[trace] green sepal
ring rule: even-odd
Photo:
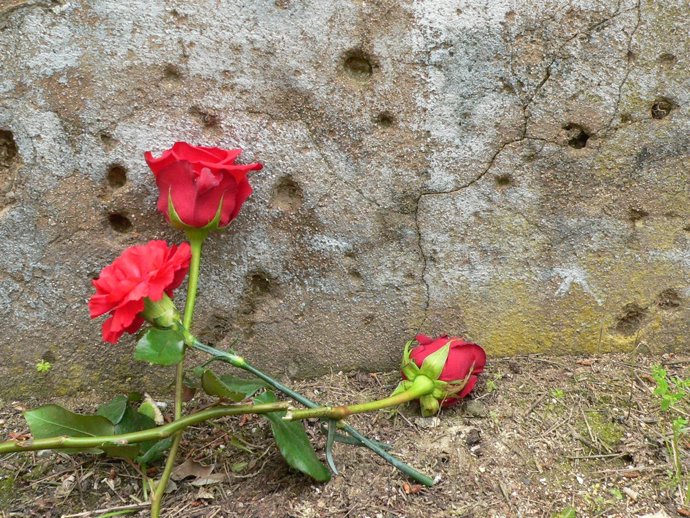
[[[318,458],[310,442],[303,425],[301,421],[286,421],[282,418],[287,412],[270,412],[263,416],[270,421],[273,435],[280,452],[288,464],[293,468],[298,470],[319,482],[328,482],[331,478],[331,472]],[[274,392],[267,391],[253,399],[255,403],[272,403],[277,401]]]
[[[221,197],[215,216],[208,224],[203,227],[197,227],[191,226],[183,222],[176,210],[173,204],[170,189],[168,195],[168,215],[172,226],[185,232],[190,240],[190,241],[195,239],[203,241],[211,231],[218,230],[222,213],[223,197]]]
[[[408,341],[407,341],[404,347],[402,361],[401,369],[403,369],[411,360],[410,356],[411,346],[414,341],[415,340],[410,340]]]
[[[397,395],[407,390],[411,387],[412,383],[411,381],[403,380],[398,385],[395,390],[391,393],[390,397]]]
[[[205,393],[209,395],[236,402],[242,401],[247,396],[242,392],[235,391],[228,387],[213,371],[206,369],[201,376],[201,384]]]
[[[425,358],[419,371],[419,374],[427,376],[430,380],[438,380],[445,365],[450,349],[450,342],[449,342],[438,350]]]
[[[158,329],[154,328],[148,330],[137,343],[134,354],[134,358],[138,360],[165,366],[175,365],[182,361],[184,357],[184,336],[178,329]]]
[[[434,389],[431,395],[438,400],[444,399],[448,394],[448,383],[440,380],[434,380]]]
[[[440,408],[440,404],[438,400],[431,394],[427,394],[420,398],[420,402],[421,412],[423,417],[430,417],[434,416],[438,413]]]

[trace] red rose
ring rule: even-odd
[[[241,149],[225,150],[213,147],[193,146],[183,142],[177,142],[157,159],[148,151],[144,156],[155,177],[160,192],[157,207],[170,222],[169,199],[181,223],[189,227],[200,228],[210,224],[220,209],[220,219],[218,227],[227,226],[238,214],[242,205],[253,191],[246,177],[249,171],[262,169],[262,164],[254,163],[245,165],[235,164],[235,160],[241,154]]]
[[[91,282],[97,291],[88,302],[91,319],[107,313],[111,316],[102,324],[103,339],[107,342],[116,343],[124,332],[135,333],[145,321],[141,314],[144,309],[146,299],[155,302],[160,300],[166,295],[171,298],[173,290],[181,284],[187,274],[191,256],[190,245],[185,243],[168,247],[166,241],[151,241],[147,244],[128,248],[108,266],[103,269],[98,278]]]
[[[447,359],[440,376],[439,380],[447,382],[461,381],[467,378],[467,382],[460,392],[452,397],[446,397],[442,402],[443,407],[451,406],[469,394],[475,385],[479,374],[483,371],[486,361],[486,354],[482,347],[476,344],[465,342],[462,338],[443,336],[433,339],[420,333],[416,338],[419,345],[410,352],[410,359],[420,368],[425,358],[450,342],[450,348]]]

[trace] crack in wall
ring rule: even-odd
[[[579,31],[568,38],[558,47],[553,57],[546,67],[544,76],[523,105],[523,112],[526,114],[524,134],[527,134],[527,125],[530,118],[529,107],[551,77],[552,69],[554,65],[559,59],[561,52],[567,45],[580,36],[589,36],[596,30],[620,16],[629,12],[637,10],[638,13],[637,24],[630,37],[628,43],[628,52],[630,50],[632,38],[640,22],[640,0],[638,0],[638,4],[634,7],[626,10],[621,10],[622,0],[620,0],[614,12],[608,17],[591,25],[584,31]],[[627,73],[625,79],[627,81]]]
[[[498,149],[491,158],[487,166],[474,178],[459,187],[445,191],[422,191],[417,198],[414,213],[414,218],[417,235],[417,245],[422,261],[422,265],[421,278],[425,288],[425,294],[423,306],[423,317],[421,322],[418,327],[421,329],[426,323],[428,319],[428,314],[431,298],[431,287],[427,277],[429,258],[425,252],[419,216],[419,210],[424,196],[450,195],[466,189],[474,185],[487,175],[494,165],[499,155],[510,145],[526,140],[543,140],[541,139],[532,139],[522,136],[520,138],[505,142]]]
[[[641,24],[642,15],[641,10],[641,0],[638,1],[635,8],[637,14],[636,23],[628,38],[626,59],[627,57],[626,71],[622,80],[618,87],[617,98],[614,107],[613,113],[609,121],[602,131],[600,131],[604,136],[608,135],[610,129],[616,116],[619,114],[620,104],[622,97],[623,88],[627,81],[634,67],[634,63],[631,56],[634,37]],[[600,132],[595,132],[594,135],[595,135]]]

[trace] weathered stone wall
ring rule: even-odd
[[[101,382],[114,391],[128,376],[140,383],[143,367],[131,361],[132,340],[114,347],[100,344],[98,325],[89,321],[85,303],[91,292],[90,279],[125,247],[153,238],[180,240],[155,211],[156,187],[141,155],[148,149],[159,151],[178,141],[247,149],[243,159],[264,161],[265,169],[253,176],[254,194],[229,232],[208,242],[196,330],[212,343],[241,337],[240,351],[278,374],[301,375],[339,369],[394,367],[405,339],[416,331],[462,333],[485,345],[490,354],[601,352],[621,349],[670,350],[688,347],[690,281],[690,117],[690,14],[685,0],[519,1],[471,0],[382,1],[212,0],[47,1],[0,0],[0,290],[3,355],[0,396],[85,390]],[[34,365],[43,357],[54,363],[50,374],[37,376]]]

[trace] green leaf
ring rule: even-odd
[[[109,419],[115,425],[113,433],[119,435],[143,430],[155,427],[155,422],[148,416],[135,410],[129,402],[128,397],[124,396],[118,396],[114,400],[99,407],[98,414]],[[134,459],[151,448],[157,442],[154,440],[143,443],[118,446],[107,446],[101,448],[107,455],[113,457]]]
[[[425,358],[420,369],[420,374],[424,375],[433,380],[437,380],[440,376],[447,359],[450,349],[450,342],[443,346],[443,347]]]
[[[306,474],[319,482],[328,482],[331,478],[331,473],[321,462],[312,448],[307,435],[301,422],[283,421],[284,412],[273,412],[263,415],[270,420],[273,434],[277,445],[282,455],[290,466]],[[257,403],[272,403],[278,400],[272,392],[266,392],[253,399]]]
[[[115,425],[115,434],[124,434],[143,430],[153,428],[156,426],[155,422],[147,415],[143,414],[129,406],[128,405],[120,422]]]
[[[552,518],[576,518],[576,509],[572,507],[567,507],[560,512],[555,514]]]
[[[155,422],[149,417],[139,412],[129,405],[126,408],[122,418],[115,426],[114,433],[119,435],[143,430],[153,428],[156,426]],[[133,459],[149,450],[158,441],[152,440],[141,443],[130,445],[114,447],[107,447],[102,449],[109,455],[116,457],[125,457]]]
[[[164,425],[164,419],[161,411],[158,407],[153,399],[147,394],[144,397],[143,402],[139,406],[137,410],[139,413],[144,415],[151,419],[157,425]]]
[[[138,444],[132,444],[130,445],[110,446],[106,446],[99,448],[109,457],[116,458],[120,458],[135,459],[139,455],[140,449]]]
[[[333,457],[333,445],[335,441],[335,438],[337,423],[336,421],[332,419],[328,421],[328,432],[326,446],[326,456],[328,465],[331,471],[334,475],[338,475],[338,471]]]
[[[247,379],[229,375],[218,376],[225,386],[232,391],[242,393],[247,397],[251,396],[261,389],[269,387],[267,383],[258,379]]]
[[[172,329],[157,329],[149,329],[137,343],[134,355],[135,359],[148,362],[154,364],[167,366],[178,364],[184,358],[184,337],[179,331]]]
[[[92,437],[106,435],[113,435],[115,426],[106,418],[102,416],[89,416],[74,413],[57,405],[47,405],[23,413],[34,439],[50,438],[60,436],[79,437]],[[76,449],[65,450],[74,452],[81,451],[102,451],[94,448]]]
[[[210,370],[205,370],[201,378],[202,389],[209,395],[218,397],[236,402],[242,401],[246,397],[244,393],[233,390],[227,386],[225,384],[217,375]]]
[[[100,416],[107,418],[112,424],[117,425],[122,419],[128,406],[128,396],[120,395],[109,402],[99,406],[96,413]]]
[[[169,437],[156,442],[147,450],[135,459],[137,463],[143,466],[148,465],[162,457],[165,452],[171,447],[173,439]]]

